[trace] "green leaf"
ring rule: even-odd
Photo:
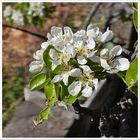
[[[127,84],[125,80],[126,72],[127,71],[119,71],[117,74],[124,82],[125,83]]]
[[[135,9],[133,19],[134,21],[134,25],[137,32],[138,30],[138,13]]]
[[[133,3],[133,7],[136,9],[138,9],[138,3],[134,2],[136,3]]]
[[[41,111],[37,120],[34,120],[34,124],[37,125],[41,123],[45,120],[47,120],[50,115],[51,111],[50,107],[47,107]]]
[[[31,16],[27,16],[26,18],[25,16],[25,24],[32,24],[32,17]]]
[[[56,102],[58,99],[56,93],[55,85],[51,82],[48,83],[50,84],[47,84],[44,88],[45,93],[47,100],[49,104],[49,105],[53,106]]]
[[[136,96],[138,96],[138,80],[133,87],[132,86],[131,90]]]
[[[129,89],[134,86],[138,79],[138,58],[136,57],[131,64],[130,67],[127,72],[125,78],[125,80],[128,86],[128,90]]]
[[[80,92],[77,96],[73,96],[69,95],[67,97],[66,96],[64,100],[67,104],[68,103],[72,104],[73,103],[78,99],[80,98],[82,94]]]
[[[53,73],[56,74],[60,74],[62,71],[62,67],[63,66],[59,65],[54,69]]]
[[[134,11],[133,17],[133,21],[136,31],[138,31],[138,3],[133,3]]]
[[[62,82],[55,84],[55,88],[57,97],[59,101],[62,101],[65,97],[69,95],[68,91],[67,86],[65,86],[63,82]]]
[[[63,100],[66,96],[70,95],[69,94],[67,86],[63,85],[65,84],[61,82],[62,87],[60,88],[62,89],[60,93],[60,99]]]
[[[80,66],[79,65],[75,58],[71,58],[69,62],[68,61],[69,65],[71,65],[76,67]]]
[[[107,43],[106,43],[104,47],[110,50],[114,47],[114,44],[111,42]]]
[[[99,63],[91,61],[92,60],[88,60],[87,65],[89,65],[91,69],[91,71],[92,69],[96,77],[94,78],[97,78],[101,80],[102,79],[106,78],[107,74],[108,75],[106,71],[101,67]]]
[[[59,83],[55,83],[55,86],[56,96],[59,101],[59,97],[62,89],[62,85],[58,82]]]
[[[40,120],[44,120],[48,119],[49,115],[51,111],[50,107],[47,107],[41,111],[39,115]]]
[[[69,95],[71,96],[65,98],[65,102],[72,104],[73,103],[77,100],[77,96],[73,96]]]
[[[47,79],[47,75],[44,73],[40,73],[36,75],[31,79],[31,80],[29,84],[29,86],[31,91],[36,90],[37,90],[41,89],[44,85]]]
[[[49,55],[49,52],[51,48],[53,48],[52,44],[51,46],[50,44],[44,52],[43,55],[43,59],[47,68],[51,69],[51,63],[52,65],[51,59]]]

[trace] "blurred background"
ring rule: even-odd
[[[24,3],[24,5],[20,3],[3,3],[3,56],[3,109],[3,136],[6,137],[65,137],[74,121],[74,119],[78,119],[78,115],[76,115],[70,106],[69,112],[59,107],[54,107],[53,111],[51,118],[39,126],[35,127],[32,121],[38,114],[41,109],[39,105],[29,102],[25,101],[24,96],[25,92],[29,92],[27,86],[28,82],[32,75],[29,72],[29,63],[33,60],[32,56],[34,52],[40,48],[41,43],[45,41],[45,39],[23,32],[18,29],[13,29],[16,27],[33,32],[46,36],[50,30],[52,26],[70,26],[74,32],[86,26],[87,19],[92,10],[94,9],[94,13],[92,17],[91,22],[95,28],[97,26],[102,30],[100,31],[105,31],[108,26],[112,30],[113,30],[115,38],[113,43],[108,44],[108,46],[112,47],[115,43],[121,45],[127,49],[131,50],[130,41],[131,34],[134,29],[132,25],[132,16],[133,12],[132,3],[100,3],[100,6],[97,7],[97,3],[45,3],[46,7],[45,11],[46,11],[45,15],[40,18],[38,17],[32,18],[33,14],[34,13],[30,13],[30,17],[24,14],[25,19],[25,23],[21,25],[17,25],[11,18],[10,16],[6,16],[5,10],[7,6],[23,11],[27,11],[29,7],[29,3]],[[7,28],[6,29],[7,25],[13,26]]]

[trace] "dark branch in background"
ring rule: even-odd
[[[117,17],[119,17],[121,12],[117,12],[113,14],[110,14],[110,15],[106,21],[105,26],[105,30],[108,26],[109,28],[112,20],[113,19]]]
[[[135,56],[136,57],[138,50],[138,40],[137,40],[134,45],[134,49],[135,49],[133,53],[134,54],[132,54],[130,59],[132,60],[130,61],[134,60]]]
[[[89,14],[85,20],[83,27],[83,29],[86,29],[87,27],[90,23],[92,19],[92,18],[96,13],[101,4],[102,3],[98,3],[94,5],[91,10]]]
[[[40,38],[44,40],[48,40],[46,39],[48,38],[43,35],[33,32],[30,31],[19,27],[17,27],[10,25],[6,24],[2,24],[3,27],[15,29],[29,34]]]
[[[129,46],[129,51],[131,52],[130,56],[130,60],[133,60],[135,57],[137,53],[138,45],[138,41],[137,43],[138,38],[138,34],[136,30],[135,29],[134,24],[131,29],[131,32]]]

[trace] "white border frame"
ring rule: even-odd
[[[79,1],[71,0],[0,0],[0,22],[1,20],[0,25],[0,38],[1,36],[0,45],[0,140],[1,138],[4,140],[8,140],[8,139],[12,140],[21,139],[19,140],[26,139],[32,140],[37,139],[35,140],[42,139],[42,140],[49,139],[64,139],[71,140],[72,138],[43,138],[36,137],[30,138],[26,137],[22,138],[5,138],[7,137],[2,138],[2,7],[2,3],[9,2],[51,2],[51,3],[55,2],[62,3],[60,2],[79,3],[94,3],[99,2],[97,3],[101,2],[103,3],[110,2],[114,3],[127,2],[138,2],[138,22],[140,26],[140,1],[138,0],[77,0]],[[138,138],[110,138],[113,139],[122,139],[126,140],[131,139],[129,140],[134,139],[139,139],[140,137],[140,118],[139,120],[140,116],[140,94],[138,97]],[[140,40],[139,35],[140,31],[140,27],[138,25],[138,48],[140,45]],[[138,65],[138,77],[140,77],[140,65]],[[85,138],[88,139],[109,139],[107,138]],[[140,53],[138,49],[138,62],[139,64]],[[138,86],[138,93],[140,93],[140,86]],[[86,139],[84,138],[73,138],[74,139]],[[140,85],[139,79],[138,81],[138,85]]]
[[[1,37],[0,44],[0,137],[3,137],[1,136],[2,134],[2,22],[0,22],[0,39]],[[0,1],[0,21],[2,21],[2,11],[1,13],[2,9],[2,4]]]

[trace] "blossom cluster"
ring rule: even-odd
[[[11,17],[12,22],[17,25],[19,26],[23,26],[24,24],[24,17],[22,13],[18,10],[12,9],[12,7],[11,6],[7,6],[4,11],[4,18],[6,18],[6,20],[9,20],[9,17]]]
[[[53,77],[51,77],[51,82],[55,84],[59,83],[63,83],[67,87],[68,91],[71,96],[77,96],[80,92],[82,96],[87,97],[91,96],[94,90],[96,90],[98,86],[98,81],[101,79],[97,77],[97,72],[100,73],[100,71],[95,72],[94,65],[97,64],[99,68],[103,69],[102,73],[103,72],[110,73],[116,73],[120,71],[124,71],[128,69],[130,64],[127,58],[122,58],[121,54],[122,52],[122,47],[119,45],[114,46],[112,49],[105,48],[104,45],[108,42],[112,40],[113,36],[113,32],[108,28],[103,34],[98,27],[93,28],[90,24],[86,30],[80,30],[75,33],[73,33],[70,27],[66,27],[62,28],[53,26],[47,36],[48,40],[41,44],[41,49],[36,51],[33,55],[34,61],[31,62],[29,66],[29,71],[33,73],[47,72],[53,73]],[[47,49],[49,57],[45,58],[43,56]],[[60,69],[59,70],[58,74],[54,74],[56,70]],[[70,77],[73,79],[72,82],[68,82]],[[50,67],[46,64],[46,61],[49,61]]]
[[[45,7],[43,3],[41,2],[34,3],[36,2],[32,3],[34,2],[30,3],[29,10],[28,9],[28,14],[34,16],[43,16],[44,15],[44,11],[43,11]]]
[[[8,21],[9,21],[18,26],[22,26],[28,23],[28,22],[30,23],[34,22],[32,23],[36,23],[40,21],[41,21],[41,22],[45,20],[45,17],[47,17],[49,13],[50,11],[51,13],[51,9],[48,8],[47,4],[45,4],[42,2],[32,2],[28,3],[20,3],[20,6],[19,4],[11,5],[6,6],[3,12],[3,17]],[[46,13],[45,11],[46,9]]]

